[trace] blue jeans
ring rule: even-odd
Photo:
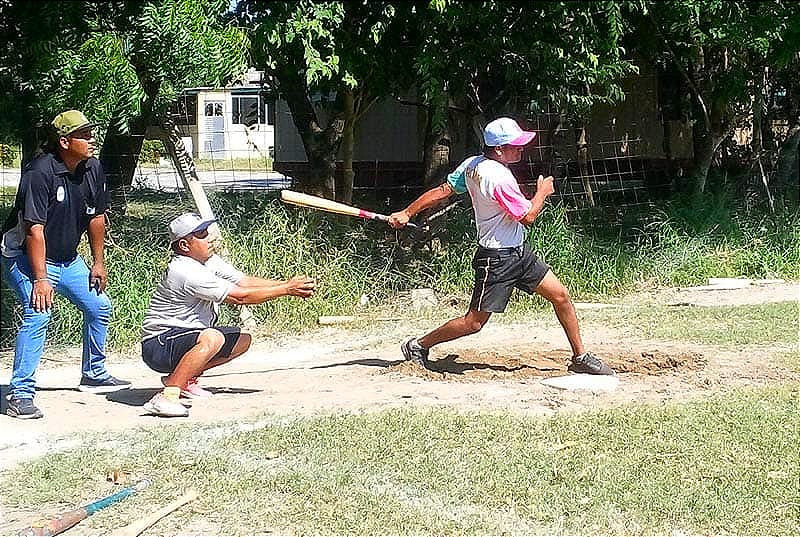
[[[105,345],[112,308],[110,300],[105,293],[99,294],[89,286],[89,269],[80,255],[72,261],[64,263],[47,263],[47,276],[56,293],[65,297],[82,311],[84,317],[82,367],[83,376],[95,380],[101,380],[109,376],[105,366]],[[35,391],[35,373],[43,352],[47,329],[51,316],[51,311],[37,312],[32,306],[31,297],[33,284],[32,270],[26,254],[13,258],[2,257],[2,267],[8,285],[15,292],[23,307],[23,319],[17,336],[9,394],[16,398],[33,398]]]

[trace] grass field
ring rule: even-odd
[[[800,302],[783,302],[740,306],[697,307],[644,306],[628,308],[586,312],[581,315],[588,322],[597,322],[604,326],[612,326],[636,337],[647,339],[667,340],[709,344],[726,347],[783,343],[790,344],[798,342],[798,319],[800,315]]]
[[[133,468],[141,475],[158,476],[154,487],[110,513],[100,512],[91,523],[108,528],[146,506],[165,502],[191,483],[201,494],[199,514],[175,514],[162,531],[177,531],[192,518],[191,527],[198,527],[197,518],[208,517],[207,526],[227,534],[299,533],[308,534],[562,534],[612,533],[793,534],[800,532],[797,451],[797,385],[773,389],[736,391],[686,404],[644,405],[542,419],[490,413],[464,414],[453,409],[388,411],[291,419],[267,416],[248,430],[240,424],[171,428],[95,437],[84,447],[35,461],[5,475],[0,488],[8,506],[53,504],[69,497],[85,497],[108,468]]]
[[[102,479],[109,469],[125,469],[155,478],[153,487],[82,524],[82,531],[101,534],[175,497],[192,485],[200,491],[200,499],[150,530],[158,533],[237,534],[615,534],[800,534],[800,468],[798,464],[800,385],[779,383],[766,387],[700,391],[687,402],[636,404],[540,417],[512,413],[429,407],[320,413],[311,417],[268,414],[233,423],[175,425],[79,435],[65,439],[71,448],[23,463],[0,475],[2,507],[53,513],[107,494],[110,486]],[[319,231],[319,221],[269,211],[255,225],[243,217],[229,219],[233,254],[249,269],[262,275],[315,269],[329,281],[332,292],[294,315],[277,304],[266,316],[285,316],[276,329],[292,329],[319,312],[347,311],[348,303],[334,298],[333,289],[349,300],[365,292],[384,297],[388,308],[400,274],[383,257],[366,255],[357,240],[371,231],[365,227],[335,237],[354,237],[349,250],[333,250]],[[797,302],[732,307],[674,307],[641,305],[580,312],[587,330],[613,329],[624,337],[757,350],[789,370],[800,371],[800,353],[791,346],[797,343]],[[126,291],[115,298],[117,321],[134,326],[146,302],[148,280],[157,278],[166,261],[162,224],[173,208],[148,201],[134,203],[125,223],[111,230],[113,271],[128,276]],[[427,269],[464,273],[468,253],[429,253]],[[552,313],[538,300],[519,299],[507,318],[552,318]],[[403,249],[386,241],[384,253]],[[427,312],[431,321],[442,315],[442,309]],[[650,263],[650,256],[639,256],[631,262]],[[415,286],[431,275],[415,274]],[[457,295],[456,279],[446,284]],[[377,284],[369,285],[369,269]]]

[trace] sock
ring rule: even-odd
[[[420,345],[417,338],[413,338],[409,343],[409,347],[413,350],[426,350],[425,348]]]
[[[164,396],[167,400],[177,402],[180,396],[180,388],[176,386],[166,386],[163,391]]]

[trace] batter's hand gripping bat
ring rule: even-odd
[[[281,198],[284,202],[296,205],[333,213],[373,220],[388,222],[389,217],[387,216],[319,197],[293,191],[289,190],[281,190]],[[419,227],[415,224],[409,222],[406,226],[415,230]]]
[[[143,479],[132,486],[82,507],[77,509],[60,514],[53,518],[41,520],[33,523],[31,526],[20,531],[18,535],[31,536],[55,536],[69,529],[77,524],[84,519],[98,511],[112,504],[122,500],[135,493],[146,488],[150,483],[148,479]]]

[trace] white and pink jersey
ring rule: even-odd
[[[510,170],[502,164],[482,156],[472,156],[463,161],[454,172],[448,175],[447,181],[458,194],[469,191],[474,211],[479,244],[486,248],[504,248],[521,246],[524,240],[524,226],[518,222],[531,209],[531,203],[522,193],[516,180]]]

